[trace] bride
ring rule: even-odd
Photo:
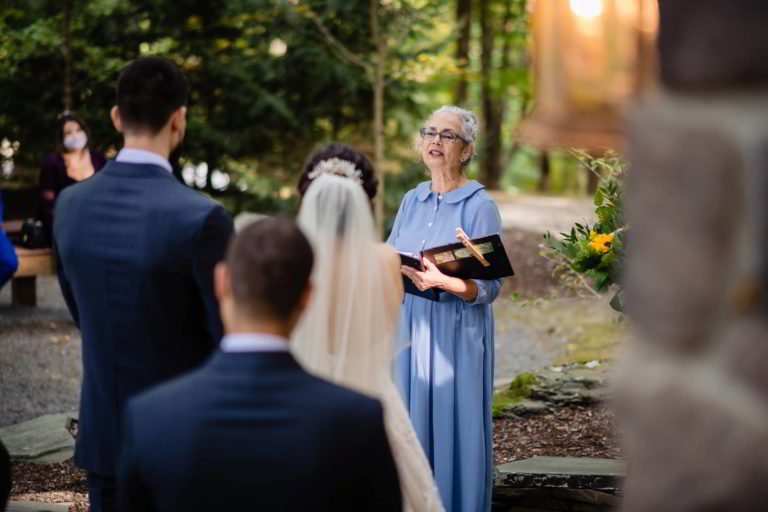
[[[314,299],[295,332],[291,344],[296,356],[309,371],[377,398],[382,402],[385,414],[385,426],[397,467],[405,503],[404,510],[415,512],[444,511],[431,469],[412,426],[406,409],[391,378],[391,366],[396,349],[393,343],[403,293],[399,258],[393,250],[377,242],[369,200],[376,191],[375,176],[368,160],[361,153],[342,145],[334,144],[315,153],[309,160],[298,187],[303,197],[297,222],[313,244],[316,260],[312,275]]]

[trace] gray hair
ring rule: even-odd
[[[448,112],[457,115],[460,119],[462,124],[461,135],[468,140],[473,147],[471,155],[463,162],[462,166],[466,166],[474,157],[477,150],[476,143],[478,132],[478,122],[474,113],[466,109],[452,105],[443,105],[432,112],[427,119],[427,121],[439,113]]]

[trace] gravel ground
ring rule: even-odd
[[[38,279],[39,308],[14,307],[10,305],[9,287],[5,287],[0,294],[0,427],[14,424],[46,414],[77,410],[81,372],[80,334],[71,320],[60,294],[54,277],[47,276]]]

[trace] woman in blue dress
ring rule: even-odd
[[[438,288],[442,290],[439,303],[407,293],[402,309],[399,336],[409,347],[402,351],[395,364],[395,380],[411,415],[411,420],[432,466],[443,503],[449,512],[490,512],[492,463],[491,405],[493,374],[494,322],[491,304],[499,294],[500,281],[464,280],[443,275],[430,261],[425,261],[426,270],[422,272],[406,267],[400,269],[419,289]],[[501,225],[497,207],[480,183],[467,179],[462,170],[475,154],[477,122],[471,111],[445,105],[434,112],[421,130],[420,154],[430,173],[431,181],[423,182],[406,194],[399,209],[388,243],[399,251],[413,253],[432,247],[456,242],[456,227],[462,227],[471,238],[500,233]]]

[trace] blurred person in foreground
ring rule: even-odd
[[[312,375],[302,368],[289,351],[291,333],[310,302],[312,290],[309,279],[314,262],[312,247],[292,220],[268,217],[248,225],[236,237],[229,250],[226,261],[217,267],[215,277],[217,296],[226,333],[219,350],[205,366],[133,398],[126,407],[120,479],[120,500],[123,511],[187,512],[221,510],[398,512],[402,506],[397,473],[384,429],[382,406],[375,400]]]
[[[64,188],[89,178],[102,169],[106,163],[106,157],[101,151],[89,148],[89,131],[83,119],[71,112],[64,112],[56,118],[55,151],[49,154],[42,162],[39,179],[40,201],[38,211],[38,216],[42,222],[49,242],[52,233],[54,205],[57,198]]]
[[[135,393],[201,365],[218,345],[222,331],[213,289],[213,267],[223,258],[233,227],[229,216],[222,206],[179,183],[172,175],[168,156],[181,142],[185,134],[188,85],[184,74],[170,61],[157,57],[142,57],[127,64],[117,81],[117,104],[110,113],[116,129],[124,135],[124,148],[94,177],[65,189],[57,200],[54,225],[54,248],[58,261],[58,278],[66,303],[83,336],[83,374],[75,464],[87,470],[91,511],[115,510],[117,459],[121,436],[120,423],[123,404]]]

